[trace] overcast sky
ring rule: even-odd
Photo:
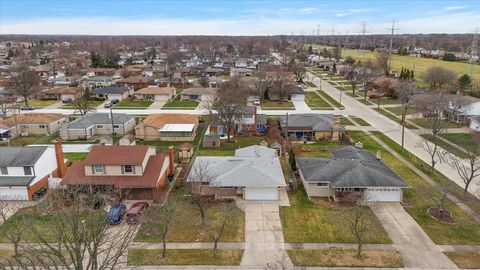
[[[335,34],[357,34],[361,32],[363,22],[367,23],[367,34],[385,34],[391,26],[393,18],[396,22],[397,33],[473,33],[476,27],[480,27],[480,0],[462,1],[287,1],[202,1],[108,0],[93,1],[89,0],[58,0],[48,1],[0,0],[0,34],[80,34],[103,35],[243,35],[316,34],[319,24],[320,34],[331,34],[333,27]]]

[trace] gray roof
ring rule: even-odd
[[[256,108],[255,106],[247,106],[243,109],[242,113],[246,115],[251,115],[255,114]]]
[[[306,158],[302,157],[296,158],[297,165],[306,181],[321,182],[329,182],[333,188],[350,187],[394,187],[407,188],[410,186],[405,182],[381,161],[376,159],[376,157],[369,151],[348,146],[347,147],[332,151],[334,158]]]
[[[331,131],[333,123],[337,121],[337,118],[332,114],[292,114],[288,116],[288,130],[295,130],[296,128],[309,129],[313,131]],[[279,117],[280,123],[282,128],[286,128],[287,124],[286,116]],[[341,130],[345,129],[342,126]]]
[[[92,126],[98,124],[112,124],[112,120],[109,113],[88,113],[83,117],[75,120],[69,123],[67,127],[70,129],[84,129]],[[119,113],[113,113],[113,124],[124,124],[134,118],[133,116],[125,114]]]
[[[204,135],[203,137],[203,141],[218,141],[220,140],[220,136],[216,134],[210,134],[208,135]]]
[[[266,114],[257,114],[257,124],[259,124],[266,125],[267,123],[267,118]]]
[[[29,147],[0,147],[0,166],[11,167],[33,166],[42,155],[48,147],[46,146],[33,146]]]
[[[195,168],[205,168],[211,185],[227,187],[271,187],[286,186],[280,162],[278,157],[272,157],[270,150],[275,152],[275,150],[259,146],[243,148],[236,150],[235,156],[200,156],[196,158],[187,181],[196,181],[195,176]]]
[[[0,176],[0,186],[27,186],[35,176]]]
[[[188,88],[184,90],[179,94],[184,95],[213,95],[216,93],[216,89],[212,88],[205,88],[199,87],[195,87],[193,88]]]
[[[126,87],[110,86],[107,87],[97,88],[92,91],[93,94],[122,94],[130,90]]]

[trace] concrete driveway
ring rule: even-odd
[[[167,102],[165,101],[155,101],[146,109],[161,109],[164,105]]]
[[[245,250],[241,262],[241,266],[252,267],[264,266],[265,267],[274,267],[274,269],[286,269],[294,268],[285,249],[283,234],[279,213],[279,209],[278,202],[242,202],[240,206],[246,212],[245,225]]]
[[[293,105],[294,105],[296,110],[307,111],[311,111],[311,110],[306,103],[304,99],[303,101],[292,101]]]
[[[404,209],[399,203],[386,203],[384,204],[372,204],[371,207],[377,217],[398,249],[404,261],[405,267],[437,269],[453,269],[458,267],[446,257],[415,221]]]

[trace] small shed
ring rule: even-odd
[[[113,140],[111,136],[109,135],[105,135],[101,137],[99,143],[101,144],[99,145],[104,145],[111,146],[113,144]]]
[[[180,145],[178,149],[178,155],[180,159],[188,159],[192,157],[193,153],[193,145],[190,143],[184,143]]]
[[[203,147],[220,147],[220,136],[217,134],[211,134],[209,135],[204,135],[203,140]]]

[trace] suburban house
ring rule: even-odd
[[[136,90],[143,88],[148,87],[150,79],[148,77],[138,76],[132,76],[122,79],[121,79],[116,82],[117,86],[122,86]]]
[[[279,199],[279,190],[286,186],[279,158],[277,154],[276,150],[257,145],[237,149],[234,156],[197,156],[186,182],[202,185],[202,194],[206,196],[212,196],[217,199],[242,197],[245,200],[266,200],[270,201]]]
[[[82,117],[68,123],[63,123],[60,130],[60,135],[63,140],[85,140],[90,139],[97,135],[110,135],[114,133],[118,135],[124,135],[129,133],[135,128],[135,117],[130,115],[118,113],[108,114],[110,113],[88,113]]]
[[[29,114],[21,114],[12,116],[2,120],[0,120],[0,139],[5,138],[13,138],[22,135],[36,134],[41,135],[45,135],[54,133],[59,130],[62,124],[67,122],[67,117],[61,114],[54,114],[34,113]]]
[[[176,88],[186,88],[188,85],[188,80],[182,77],[174,77],[173,79],[172,77],[171,83],[169,79],[165,78],[157,80],[156,80],[158,83],[160,87],[165,87],[170,86]]]
[[[451,121],[458,122],[468,122],[471,116],[480,116],[480,99],[471,96],[459,95],[448,95],[447,97],[448,103],[448,107],[445,111],[445,117]]]
[[[85,87],[105,87],[110,86],[115,84],[115,78],[110,76],[88,76],[84,78],[82,84]]]
[[[247,133],[264,132],[266,127],[266,114],[257,114],[257,108],[254,106],[246,106],[243,110],[241,114],[238,115],[235,119],[235,132],[240,134],[243,133]],[[226,131],[224,126],[220,122],[218,118],[214,116],[212,121],[210,124],[210,133],[218,134],[222,136],[222,135],[226,135]]]
[[[122,86],[123,87],[115,86],[106,86],[108,87],[96,88],[90,92],[98,98],[103,98],[108,101],[114,99],[122,100],[128,98],[128,96],[134,92],[130,89],[126,87]]]
[[[236,68],[230,68],[230,77],[241,76],[239,77],[252,76],[253,72],[253,70],[252,69],[244,68],[240,68],[234,67]]]
[[[480,132],[480,116],[474,116],[470,117],[470,128],[475,131]]]
[[[48,187],[48,182],[51,177],[62,178],[65,173],[67,168],[65,164],[61,143],[56,141],[54,147],[46,146],[10,147],[0,147],[0,200],[33,200],[36,194],[39,194]]]
[[[197,87],[193,88],[189,88],[184,90],[180,93],[180,100],[185,101],[193,100],[202,101],[214,101],[215,99],[216,93],[216,89],[214,88],[206,88]]]
[[[172,87],[161,87],[153,86],[149,87],[148,87],[140,89],[134,93],[135,97],[145,100],[162,101],[168,101],[174,97],[176,92],[176,89]]]
[[[184,114],[150,114],[148,117],[141,121],[135,128],[135,134],[137,139],[152,141],[158,140],[163,141],[193,141],[195,137],[199,121],[197,116]]]
[[[337,141],[342,139],[344,134],[346,131],[335,116],[331,114],[291,114],[291,115],[279,117],[280,125],[284,135],[289,137],[290,139],[299,140],[328,140]]]
[[[193,148],[194,146],[190,143],[182,143],[178,148],[178,155],[179,159],[189,159],[193,156],[194,148]]]
[[[84,88],[78,87],[54,87],[56,88],[51,88],[44,91],[45,98],[61,100],[69,99],[74,100],[82,95],[83,89]]]
[[[403,198],[403,189],[410,187],[405,182],[380,160],[380,153],[376,155],[366,150],[351,146],[347,146],[339,149],[331,150],[333,158],[316,158],[300,157],[296,158],[296,164],[306,192],[309,197],[319,197],[331,199],[336,201],[345,200],[363,199],[369,202],[401,202]]]
[[[79,190],[93,190],[97,192],[109,193],[113,192],[121,196],[126,199],[151,200],[156,200],[160,198],[161,194],[161,188],[169,179],[173,180],[174,168],[174,163],[173,148],[169,149],[168,154],[156,155],[156,151],[155,147],[141,146],[114,146],[94,145],[84,161],[75,161],[61,181],[61,185],[65,185],[69,188]]]

